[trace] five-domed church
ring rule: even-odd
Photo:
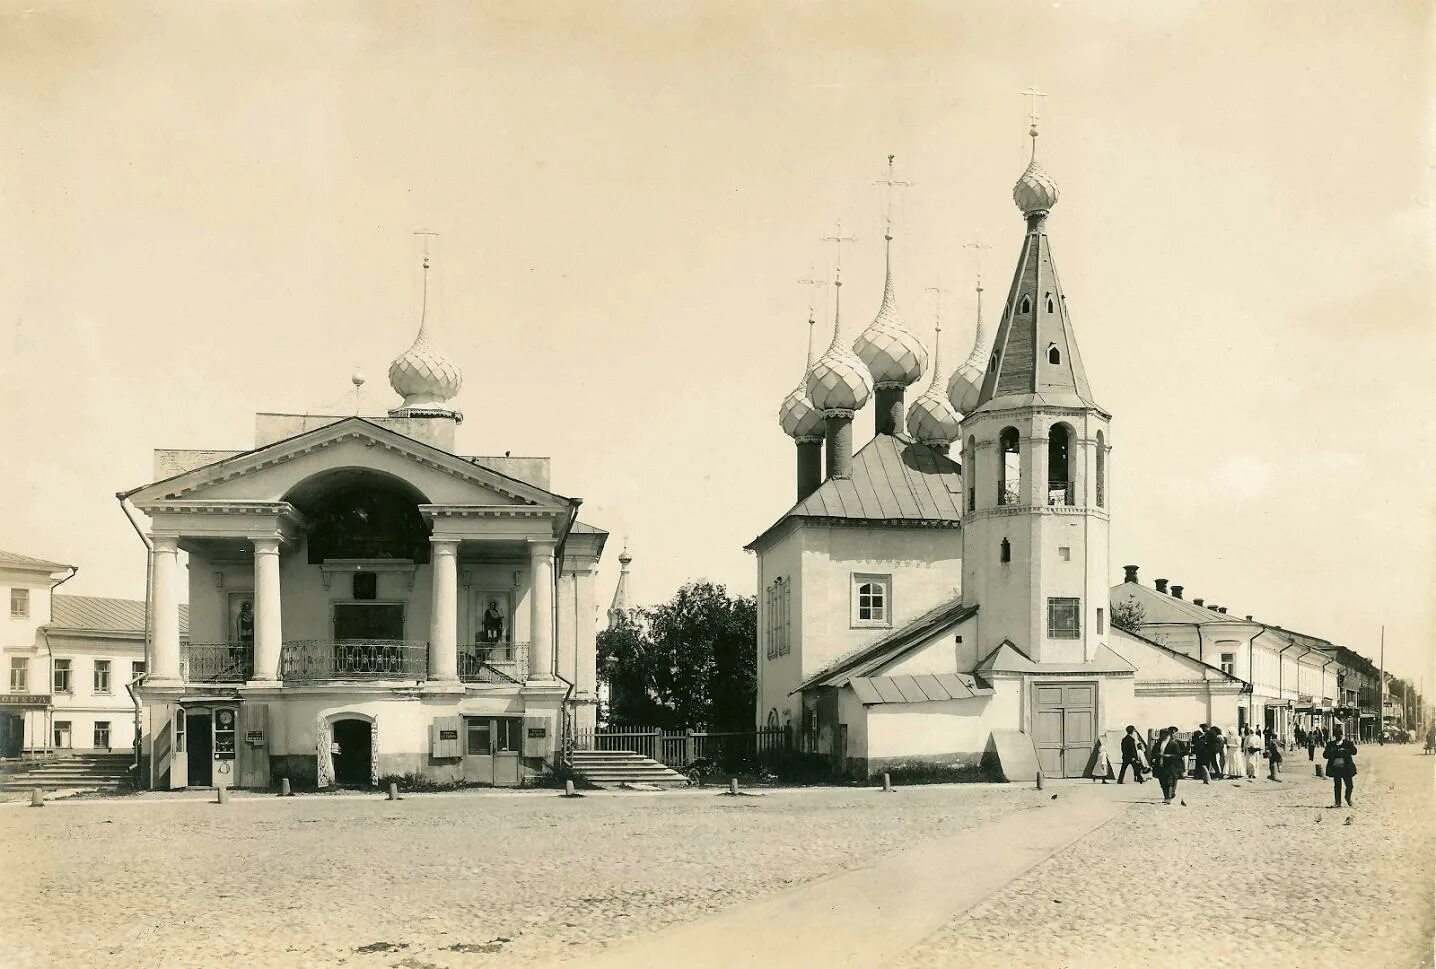
[[[160,450],[155,455],[155,481],[121,496],[149,519],[151,641],[148,671],[141,686],[144,767],[151,787],[269,786],[286,777],[297,786],[374,783],[386,775],[417,775],[435,781],[514,785],[553,761],[567,734],[593,728],[595,716],[595,574],[607,534],[576,519],[580,501],[551,491],[548,458],[464,456],[454,442],[462,416],[451,403],[462,385],[461,372],[430,338],[426,310],[416,339],[389,367],[390,385],[403,401],[384,416],[366,418],[258,413],[254,448],[240,451]],[[182,646],[178,618],[182,582],[189,593],[189,642]]]
[[[887,230],[887,273],[877,318],[853,341],[844,330],[839,271],[832,341],[780,406],[779,423],[797,446],[797,503],[746,547],[757,553],[759,607],[759,725],[792,725],[806,750],[831,756],[838,769],[862,775],[892,764],[920,761],[967,765],[997,751],[1006,768],[1033,760],[1053,776],[1082,774],[1099,731],[1121,729],[1134,703],[1134,639],[1114,651],[1107,623],[1110,419],[1089,388],[1053,259],[1046,224],[1058,197],[1057,185],[1037,161],[1035,124],[1032,158],[1012,193],[1026,224],[1016,268],[991,348],[985,342],[979,285],[977,331],[970,357],[943,381],[940,321],[932,356],[899,317]],[[876,402],[873,438],[854,454],[851,422],[872,398]],[[904,414],[906,390],[928,376],[927,388]]]

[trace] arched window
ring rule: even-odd
[[[1055,304],[1053,299],[1049,292],[1046,301],[1046,308],[1048,313],[1051,313],[1055,311]]]
[[[889,595],[891,575],[853,574],[853,626],[889,626],[891,622]]]
[[[1029,296],[1024,295],[1020,307],[1020,312],[1025,314],[1031,311],[1031,300]]]
[[[776,708],[771,708],[767,718],[767,725],[768,729],[776,729],[780,726],[779,721],[778,712]]]
[[[1008,538],[1002,538],[1000,548],[1000,563],[1009,563],[1011,560],[1011,546]]]
[[[1060,350],[1055,343],[1050,343],[1047,353],[1048,362],[1055,365],[1061,363],[1061,354]]]
[[[976,510],[975,487],[976,470],[975,451],[976,444],[975,437],[969,435],[964,454],[964,474],[967,484],[967,510],[971,512]]]
[[[1014,505],[1020,502],[1020,447],[1018,431],[1011,426],[1003,429],[999,436],[999,462],[998,505]]]
[[[1105,440],[1102,432],[1098,431],[1096,438],[1095,498],[1097,507],[1105,507]]]
[[[994,352],[991,356],[989,361],[988,370],[989,373],[995,371],[997,363],[997,354]]]
[[[1074,504],[1075,462],[1072,455],[1072,429],[1063,422],[1052,426],[1049,432],[1048,463],[1048,504],[1052,506],[1069,506]]]

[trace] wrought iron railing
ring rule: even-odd
[[[220,643],[216,644],[189,644],[182,650],[182,677],[185,681],[195,683],[221,683],[244,682],[253,678],[254,666],[252,645]]]
[[[459,678],[461,682],[499,684],[521,683],[527,678],[529,645],[524,643],[461,646],[458,658]]]
[[[1058,482],[1048,484],[1048,506],[1070,506],[1074,504],[1073,497],[1073,489],[1070,484]]]
[[[354,679],[377,680],[383,679],[424,680],[428,675],[428,643],[418,641],[385,640],[303,640],[285,642],[281,653],[280,676],[286,683]]]
[[[1020,493],[1017,487],[1013,486],[1000,486],[999,490],[998,501],[999,505],[1016,505],[1020,503]]]

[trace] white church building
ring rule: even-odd
[[[797,449],[797,503],[746,547],[756,553],[759,595],[758,718],[760,725],[793,725],[807,750],[831,757],[836,770],[862,776],[889,766],[922,761],[963,767],[997,759],[1009,774],[1039,767],[1050,776],[1081,776],[1088,768],[1098,733],[1166,726],[1168,721],[1136,723],[1137,716],[1158,717],[1161,703],[1144,710],[1137,696],[1219,696],[1209,722],[1235,721],[1240,679],[1146,638],[1110,628],[1108,534],[1112,511],[1110,416],[1089,386],[1053,257],[1046,224],[1059,190],[1037,159],[1035,125],[1032,160],[1013,190],[1026,227],[993,345],[986,347],[978,285],[977,331],[971,355],[943,384],[940,319],[928,387],[905,414],[904,393],[928,371],[928,353],[898,315],[887,228],[888,267],[880,309],[871,325],[853,341],[842,322],[840,269],[832,344],[817,360],[810,359],[801,382],[780,407],[779,421]],[[873,439],[853,454],[852,421],[873,397],[876,403]]]
[[[153,788],[199,785],[267,787],[288,777],[295,786],[368,785],[387,775],[417,775],[434,780],[513,786],[553,761],[572,731],[593,728],[595,709],[595,575],[607,534],[576,519],[581,501],[552,491],[548,458],[466,456],[455,447],[461,415],[450,403],[461,387],[461,371],[434,346],[422,320],[417,339],[389,368],[390,384],[404,401],[385,416],[366,418],[259,413],[254,448],[238,451],[160,450],[155,455],[155,481],[126,493],[125,500],[147,518],[151,562],[149,667],[142,686],[144,771]],[[182,643],[178,607],[188,599],[189,643]]]

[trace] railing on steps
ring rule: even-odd
[[[502,685],[523,683],[527,677],[529,652],[529,644],[525,643],[461,646],[458,658],[459,678],[461,682]]]
[[[683,767],[701,759],[714,760],[748,757],[760,758],[764,755],[792,750],[792,734],[786,727],[775,727],[752,731],[704,731],[630,727],[617,727],[575,731],[574,746],[575,751],[611,752],[631,752],[671,767]]]

